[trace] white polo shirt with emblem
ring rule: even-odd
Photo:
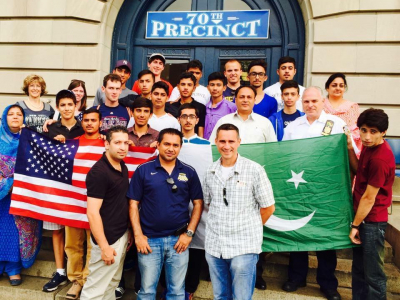
[[[283,141],[317,137],[322,136],[322,132],[325,126],[327,119],[334,122],[332,129],[331,134],[341,134],[345,132],[343,128],[347,125],[342,119],[336,116],[326,113],[322,111],[319,118],[310,125],[305,114],[292,122],[286,127],[284,132]],[[356,154],[359,151],[354,142],[352,137],[352,143]]]
[[[213,144],[215,143],[216,131],[220,125],[229,123],[234,125],[238,127],[241,140],[241,144],[256,143],[276,142],[277,140],[272,124],[268,119],[260,115],[253,112],[250,114],[247,120],[243,120],[241,116],[236,112],[227,115],[218,120],[209,139],[209,141]]]

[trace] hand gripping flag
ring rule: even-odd
[[[10,214],[25,216],[68,226],[89,229],[89,225],[86,213],[87,200],[85,178],[90,169],[102,156],[104,151],[104,142],[98,139],[92,140],[83,138],[72,140],[67,140],[64,144],[49,138],[31,130],[24,128],[21,133],[14,176],[14,183],[11,199]],[[155,157],[155,148],[130,147],[127,156],[124,160],[129,172],[129,178],[131,178],[138,165]]]
[[[349,248],[353,245],[348,237],[350,224],[353,218],[352,198],[347,150],[346,135],[332,135],[330,136],[280,142],[278,143],[254,144],[241,145],[238,150],[241,155],[258,163],[264,167],[273,188],[276,209],[274,213],[264,226],[263,252],[308,251]],[[214,161],[220,156],[216,148],[213,148]]]

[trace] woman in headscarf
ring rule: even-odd
[[[24,217],[14,216],[9,214],[14,176],[14,172],[16,159],[21,127],[24,123],[25,114],[23,109],[18,105],[10,105],[4,110],[1,121],[0,134],[0,274],[7,273],[10,279],[10,284],[14,286],[21,284],[22,280],[20,275],[22,267],[26,268],[30,267],[33,263],[39,250],[41,241],[41,229],[42,225],[39,221]]]

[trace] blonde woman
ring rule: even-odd
[[[53,117],[55,111],[49,104],[42,101],[40,97],[47,93],[46,88],[46,84],[43,78],[38,75],[33,74],[28,76],[24,79],[22,89],[28,98],[22,101],[15,103],[20,106],[24,110],[25,116],[25,122],[28,127],[38,132],[43,132],[43,126],[45,121]]]

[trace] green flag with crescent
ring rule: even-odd
[[[264,238],[262,247],[264,252],[309,251],[349,248],[353,246],[348,236],[350,223],[353,219],[352,197],[347,148],[347,140],[344,134],[263,144],[242,144],[238,150],[241,155],[258,163],[264,167],[273,188],[276,209],[274,213],[264,226]],[[213,157],[214,161],[220,157],[217,148],[213,145]]]

